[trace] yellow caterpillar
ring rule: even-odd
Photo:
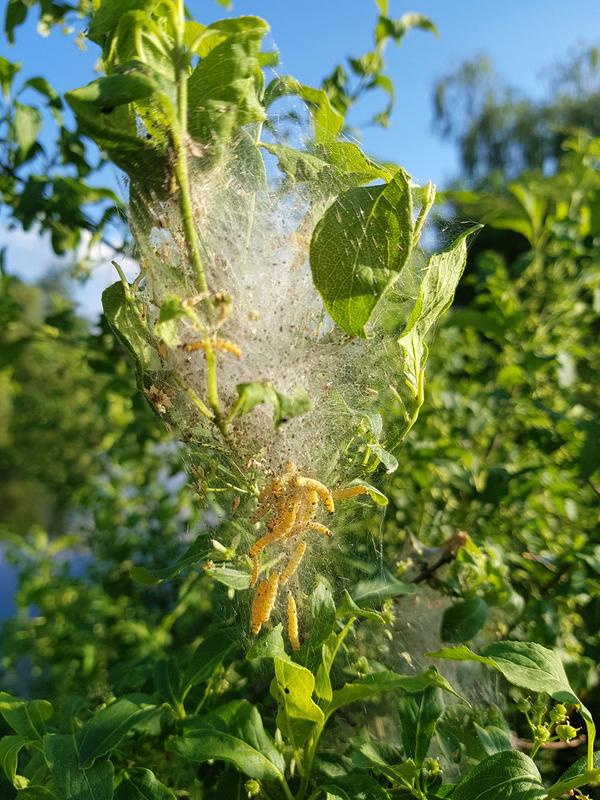
[[[222,339],[215,339],[213,340],[202,340],[185,344],[183,347],[186,352],[194,352],[201,349],[204,350],[208,347],[212,346],[214,349],[230,353],[239,359],[241,356],[241,349],[233,341]]]
[[[251,631],[253,635],[258,635],[263,624],[268,621],[275,603],[278,591],[280,578],[280,573],[274,572],[270,577],[262,581],[259,585],[254,598],[251,611]]]
[[[295,652],[300,648],[298,626],[297,605],[291,592],[288,592],[288,637],[292,648]]]
[[[255,524],[266,517],[266,532],[253,543],[249,551],[252,564],[249,588],[255,588],[259,577],[259,555],[269,545],[282,540],[289,540],[306,531],[314,531],[326,536],[333,536],[332,530],[315,520],[320,501],[329,513],[334,513],[336,500],[348,499],[368,492],[367,486],[359,485],[340,489],[333,493],[322,483],[315,479],[300,475],[295,464],[289,461],[282,475],[273,477],[270,483],[262,489],[259,495],[257,508],[250,520]],[[251,625],[252,634],[256,635],[269,618],[276,600],[279,587],[285,586],[296,573],[307,549],[307,541],[301,540],[296,546],[282,573],[274,573],[269,579],[261,581],[256,590],[252,604]],[[288,631],[293,648],[298,649],[297,609],[294,597],[288,594]],[[195,343],[187,347],[201,348],[203,343]]]
[[[282,573],[280,584],[284,586],[296,572],[303,557],[307,546],[305,541],[301,540],[296,547],[294,552],[290,560]]]
[[[367,493],[369,491],[367,487],[363,485],[357,485],[353,486],[333,492],[333,496],[335,500],[349,499],[356,496]]]

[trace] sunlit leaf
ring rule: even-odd
[[[282,756],[265,730],[258,710],[245,700],[236,700],[222,706],[209,714],[189,720],[186,724],[185,733],[173,742],[173,750],[189,760],[200,762],[214,759],[229,762],[249,777],[261,780],[281,781],[285,764]]]
[[[410,254],[413,243],[412,201],[409,178],[403,170],[399,170],[391,181],[384,185],[355,188],[341,194],[327,210],[315,228],[310,245],[310,260],[313,279],[328,312],[340,328],[353,335],[366,336],[366,326],[385,291],[399,276]]]
[[[131,729],[150,718],[158,712],[156,707],[143,708],[127,699],[121,698],[95,714],[77,736],[79,756],[79,763],[82,769],[86,769],[92,765],[96,759],[109,753]]]
[[[34,700],[28,701],[17,698],[5,692],[0,692],[0,713],[6,722],[19,736],[39,741],[44,735],[47,729],[46,724],[54,712],[51,703],[45,700]]]
[[[495,754],[485,759],[473,768],[458,785],[452,795],[453,800],[477,800],[485,796],[494,796],[509,800],[542,800],[547,797],[547,792],[542,783],[540,774],[534,762],[526,755],[517,751],[508,751]]]
[[[324,722],[324,713],[311,698],[315,687],[315,679],[309,670],[296,663],[274,657],[275,677],[271,684],[271,693],[278,704],[277,725],[289,741],[295,742],[297,746],[302,745],[310,735],[316,726],[322,726]]]

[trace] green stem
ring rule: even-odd
[[[591,769],[566,781],[560,781],[552,786],[548,791],[546,800],[550,800],[553,798],[558,798],[564,795],[571,790],[590,783],[596,783],[600,781],[600,770]]]
[[[316,799],[322,791],[320,787],[318,787],[310,796],[308,799],[309,800],[316,800]]]
[[[413,238],[413,248],[418,245],[425,222],[431,208],[434,202],[436,190],[434,184],[429,181],[424,190],[423,202],[414,227]]]
[[[538,741],[534,743],[534,745],[531,750],[529,756],[532,760],[534,760],[541,746],[542,742],[538,740]]]
[[[212,421],[215,419],[214,415],[194,390],[183,382],[178,376],[174,376],[175,381],[180,388],[187,396],[193,404],[204,416]]]
[[[179,199],[185,238],[198,292],[208,292],[208,285],[202,262],[197,234],[194,224],[193,217],[186,144],[187,136],[188,94],[188,62],[184,39],[185,25],[184,0],[178,0],[175,27],[176,44],[175,65],[177,92],[177,119],[172,128],[172,135],[175,154],[175,169],[179,192]]]
[[[584,718],[587,732],[588,743],[587,758],[587,766],[588,772],[596,771],[594,765],[594,744],[596,736],[596,729],[594,723],[590,720]]]
[[[285,795],[286,799],[287,800],[294,800],[293,794],[292,793],[285,778],[282,776],[280,783]]]
[[[208,292],[208,284],[202,262],[197,234],[193,219],[191,195],[189,181],[189,174],[186,149],[180,132],[173,131],[173,141],[176,154],[175,170],[179,189],[179,199],[185,238],[198,292],[201,293]]]
[[[111,263],[117,272],[125,291],[127,297],[130,293],[130,286],[123,271],[121,267],[114,259]]]
[[[193,589],[198,577],[197,573],[193,573],[186,578],[186,580],[183,585],[183,590],[177,604],[170,613],[163,617],[159,627],[163,631],[169,631],[177,621],[187,610],[189,606],[188,602],[188,598]]]
[[[309,746],[304,759],[304,773],[298,793],[296,796],[296,800],[304,800],[307,793],[312,772],[312,767],[316,752],[319,740],[324,728],[324,725],[317,728],[311,738]]]
[[[204,349],[207,367],[208,397],[209,404],[213,411],[216,417],[220,416],[220,405],[218,391],[218,386],[216,370],[216,359],[215,352],[211,345],[207,342]]]

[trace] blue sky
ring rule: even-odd
[[[600,40],[600,2],[594,0],[431,0],[390,0],[390,16],[399,16],[410,9],[430,16],[440,30],[440,38],[420,31],[410,32],[399,49],[391,46],[387,52],[388,70],[396,83],[397,101],[389,129],[368,128],[363,135],[363,144],[374,156],[399,162],[420,181],[431,179],[440,186],[457,174],[458,165],[454,146],[441,141],[432,131],[432,89],[436,80],[469,58],[483,52],[491,57],[500,75],[530,96],[541,97],[546,89],[545,69],[583,47]],[[281,52],[280,72],[292,74],[303,82],[315,85],[346,55],[359,55],[369,48],[377,12],[374,0],[305,0],[296,3],[283,0],[234,0],[231,12],[224,11],[214,0],[188,0],[188,8],[197,19],[206,23],[228,14],[258,14],[271,24],[271,41]],[[11,49],[2,42],[1,53],[12,60],[23,61],[23,76],[44,75],[62,92],[93,79],[97,51],[94,46],[84,53],[57,31],[45,40],[38,36],[33,18],[16,32],[16,43]],[[13,246],[13,264],[27,257]],[[8,0],[0,0],[2,18]],[[369,117],[366,109],[358,120]]]

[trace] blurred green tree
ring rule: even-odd
[[[528,169],[537,169],[549,173],[557,170],[564,143],[574,129],[583,130],[594,136],[600,135],[600,48],[590,47],[548,71],[547,90],[545,99],[534,100],[523,94],[520,90],[505,83],[495,70],[490,59],[484,55],[464,63],[457,69],[439,80],[434,91],[434,108],[435,128],[441,136],[454,142],[458,148],[464,173],[462,178],[475,183],[483,179],[490,183],[496,174],[497,186],[505,179],[512,179]]]

